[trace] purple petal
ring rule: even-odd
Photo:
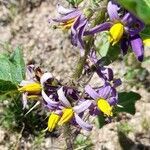
[[[112,23],[110,22],[107,22],[103,23],[99,25],[97,25],[97,26],[92,28],[92,29],[89,30],[84,32],[84,36],[88,35],[92,35],[96,33],[104,31],[109,30],[112,25]]]
[[[116,97],[112,97],[108,99],[109,104],[112,105],[116,105],[118,103],[118,99],[114,98]]]
[[[115,88],[121,85],[122,83],[121,79],[114,79],[113,82],[114,85],[112,86]]]
[[[96,55],[96,51],[93,47],[90,51],[90,53],[88,57],[93,64],[96,64],[98,60],[98,59]]]
[[[123,54],[123,56],[127,54],[128,49],[129,45],[129,42],[127,38],[123,38],[121,41],[120,45],[122,54]]]
[[[63,87],[62,87],[57,91],[59,100],[67,107],[71,107],[71,105],[67,98],[66,97],[63,90]]]
[[[83,36],[87,25],[87,20],[85,20],[85,24],[80,28],[78,35],[78,46],[80,49],[81,56],[84,56],[84,51],[85,53],[84,48]]]
[[[53,21],[58,22],[65,22],[69,20],[77,17],[81,15],[81,12],[78,10],[76,10],[66,15],[56,19],[52,19]]]
[[[82,15],[78,17],[75,21],[72,27],[71,28],[71,41],[72,45],[77,46],[81,49],[83,50],[84,48],[83,49],[84,45],[83,38],[83,34],[84,34],[87,23],[87,19],[84,19],[86,18]]]
[[[130,34],[130,35],[134,36],[133,35],[139,34],[139,32],[140,32],[144,29],[145,25],[144,22],[143,22],[132,14],[132,18],[131,16],[132,19],[129,19],[128,23],[127,21],[128,30],[127,30]]]
[[[44,73],[41,77],[40,79],[41,85],[45,85],[43,84],[49,79],[53,77],[52,74],[47,72],[48,73]]]
[[[105,79],[103,80],[108,80],[109,81],[113,80],[113,72],[111,68],[99,67],[101,66],[97,67],[97,69],[96,70],[99,77]]]
[[[121,20],[124,24],[131,24],[132,21],[133,23],[133,18],[131,13],[126,13]]]
[[[57,5],[57,12],[62,15],[65,15],[74,11],[76,10],[74,9],[68,9],[63,7],[62,5],[58,4]]]
[[[93,98],[95,100],[99,98],[100,96],[99,95],[91,86],[87,85],[86,84],[85,91],[88,95],[89,93],[89,96]]]
[[[90,107],[92,103],[90,100],[85,100],[87,101],[82,102],[80,105],[76,106],[73,108],[75,112],[79,114],[80,113],[84,111]]]
[[[138,34],[137,35],[131,36],[130,37],[130,41],[132,49],[136,56],[139,61],[143,61],[144,55],[144,48],[142,40]]]
[[[119,7],[116,5],[118,4],[116,4],[111,1],[109,1],[107,6],[107,10],[110,20],[115,21],[116,20],[120,20],[118,13]]]
[[[110,95],[111,90],[111,86],[110,85],[106,85],[102,87],[98,90],[99,96],[101,98],[107,99]]]
[[[77,123],[78,123],[80,127],[88,131],[92,130],[92,128],[93,126],[85,122],[75,113],[75,119]]]
[[[43,98],[46,102],[48,106],[49,105],[52,107],[56,107],[58,104],[58,102],[56,102],[49,98],[45,92],[44,91],[43,89],[41,93]]]

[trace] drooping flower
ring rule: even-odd
[[[27,74],[26,76],[27,80],[23,80],[19,85],[18,91],[22,93],[22,97],[23,109],[27,106],[27,99],[37,100],[40,96],[42,89],[42,87],[39,81],[35,76],[35,69],[33,65],[29,65],[27,68]]]
[[[101,61],[101,59],[98,59],[96,55],[96,51],[93,49],[92,49],[89,54],[88,57],[88,67],[86,67],[87,69],[93,67],[95,72],[96,72],[99,77],[105,82],[108,81],[112,81],[113,79],[113,70],[111,68],[105,67]]]
[[[91,29],[84,32],[84,35],[88,35],[93,34],[104,31],[108,30],[109,32],[109,40],[112,45],[114,45],[119,42],[120,42],[122,54],[125,55],[127,52],[129,46],[131,46],[132,49],[136,56],[139,61],[142,61],[144,56],[144,52],[143,43],[138,33],[142,31],[144,27],[144,23],[132,14],[128,12],[123,15],[125,16],[121,17],[120,16],[119,11],[121,8],[113,1],[109,1],[108,3],[107,10],[109,17],[110,21],[106,22],[103,23]]]
[[[84,48],[83,35],[85,30],[88,23],[88,21],[84,14],[78,9],[77,8],[75,9],[76,8],[71,9],[67,9],[63,7],[60,5],[58,5],[57,8],[58,12],[60,15],[60,17],[56,19],[54,19],[52,20],[59,23],[58,28],[65,29],[71,29],[71,41],[72,45],[76,46],[76,47],[80,48],[82,57],[84,54]]]
[[[51,73],[44,73],[39,70],[35,69],[34,66],[28,66],[27,71],[27,80],[23,80],[20,84],[21,87],[17,88],[19,89],[17,90],[23,94],[22,102],[23,100],[23,107],[24,109],[27,105],[27,100],[30,99],[35,99],[37,100],[42,97],[43,98],[45,103],[49,105],[47,106],[54,108],[52,107],[57,107],[58,102],[57,102],[51,98],[47,95],[47,91],[51,91],[50,94],[51,96],[56,90],[55,88],[53,91],[52,81],[47,85],[45,83],[50,80],[54,80],[53,79],[53,75],[52,77]]]
[[[72,105],[69,101],[65,95],[63,88],[62,86],[58,91],[58,94],[61,105],[59,107],[62,111],[62,115],[58,123],[58,125],[62,125],[69,122],[73,124],[74,125],[73,121],[74,119],[76,123],[82,128],[86,130],[90,130],[92,129],[92,125],[89,124],[83,121],[80,116],[84,111],[88,109],[91,105],[92,104],[91,101],[87,100],[79,103],[78,102],[76,106],[72,106]]]
[[[113,88],[109,83],[105,83],[105,85],[99,88],[94,90],[90,85],[88,85],[85,87],[85,91],[94,101],[94,107],[98,108],[100,112],[103,112],[106,116],[110,117],[114,114],[112,112],[113,106],[115,106],[117,104],[118,100],[118,94],[114,86]]]

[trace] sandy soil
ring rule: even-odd
[[[0,42],[10,42],[14,47],[20,44],[23,48],[24,56],[26,64],[32,61],[41,66],[45,71],[49,71],[53,73],[56,77],[58,79],[65,81],[69,79],[73,70],[79,54],[78,50],[72,47],[70,43],[68,34],[63,32],[59,30],[54,30],[50,24],[48,23],[48,19],[56,15],[55,7],[56,1],[48,0],[38,1],[32,4],[34,8],[31,10],[29,9],[30,5],[26,5],[28,9],[23,10],[25,11],[14,16],[12,21],[10,21],[10,13],[1,3],[0,8],[0,27]],[[142,96],[141,100],[136,103],[136,114],[133,116],[126,114],[122,115],[122,120],[119,122],[114,122],[107,125],[101,129],[96,128],[95,126],[91,133],[85,133],[86,135],[90,135],[92,142],[95,146],[91,149],[100,150],[118,150],[125,149],[123,145],[126,144],[126,149],[135,149],[139,150],[150,149],[150,96],[147,90],[142,87],[138,90],[134,86],[131,90],[138,91]],[[61,134],[58,138],[47,137],[42,143],[39,147],[34,147],[32,140],[33,137],[28,137],[27,141],[26,139],[20,137],[20,133],[12,133],[8,131],[1,127],[0,130],[0,150],[16,149],[15,144],[21,138],[21,142],[19,144],[19,148],[24,150],[33,149],[45,150],[52,149],[56,150],[63,147],[64,142]],[[124,137],[122,142],[122,136],[117,131],[117,124],[127,122],[132,129],[127,136]],[[121,65],[116,63],[115,66],[116,71],[119,69],[123,69]],[[120,88],[123,92],[124,86]],[[130,90],[130,86],[125,89]],[[94,77],[95,81],[98,78]],[[49,147],[54,146],[53,149]],[[15,147],[9,147],[13,145]],[[120,144],[121,142],[124,144]]]

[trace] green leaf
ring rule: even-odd
[[[148,24],[140,34],[142,36],[143,40],[147,38],[150,38],[150,26]]]
[[[123,6],[129,11],[133,13],[133,14],[137,16],[141,19],[147,24],[150,24],[149,13],[150,15],[150,0],[117,0],[118,2],[119,3]]]
[[[15,84],[14,84],[10,81],[8,81],[0,80],[0,94],[7,93],[7,92],[17,90],[17,88]]]
[[[25,65],[23,57],[22,49],[18,47],[14,50],[14,51],[10,57],[10,59],[9,59],[12,63],[13,65],[14,63],[14,69],[16,69],[12,71],[14,71],[14,82],[18,83],[17,84],[21,82],[25,77]]]
[[[123,107],[116,107],[115,111],[116,110],[118,112],[126,112],[131,114],[135,114],[135,105],[136,101],[140,99],[141,97],[139,94],[131,91],[132,92],[125,92],[119,93],[119,101],[118,105],[120,105]]]
[[[66,0],[67,2],[74,6],[78,6],[83,0]]]
[[[109,48],[110,44],[109,40],[108,39],[108,32],[103,32],[99,34],[96,38],[95,42],[95,46],[97,51],[100,55],[100,56],[105,57],[108,53]]]
[[[7,54],[0,54],[0,94],[3,94],[17,89],[17,85],[24,79],[25,73],[25,66],[21,49],[17,47],[11,55]]]
[[[106,123],[105,121],[105,117],[101,114],[102,115],[98,115],[97,118],[96,123],[98,127],[98,128],[102,128]]]
[[[120,52],[120,47],[117,45],[113,46],[110,46],[109,48],[109,52],[108,50],[107,57],[111,60],[109,61],[113,62],[119,58]]]

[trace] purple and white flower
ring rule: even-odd
[[[60,15],[60,17],[56,19],[54,19],[52,20],[59,23],[58,27],[62,28],[63,29],[71,29],[71,41],[72,45],[74,45],[76,47],[80,48],[81,54],[82,57],[84,54],[84,45],[83,36],[86,28],[88,24],[88,20],[82,12],[82,11],[76,8],[75,10],[75,8],[71,9],[67,9],[63,7],[60,5],[58,5],[57,8],[58,12]]]
[[[120,41],[121,50],[123,55],[125,55],[127,52],[129,46],[131,46],[132,49],[136,56],[139,61],[142,61],[144,56],[144,51],[142,39],[140,37],[139,32],[141,32],[142,31],[144,27],[144,23],[139,19],[129,12],[125,13],[123,17],[120,17],[119,10],[122,8],[119,6],[114,1],[110,0],[108,3],[107,10],[109,17],[110,20],[107,22],[105,22],[91,29],[84,32],[84,35],[89,35],[104,31],[109,31],[109,41],[114,45]]]

